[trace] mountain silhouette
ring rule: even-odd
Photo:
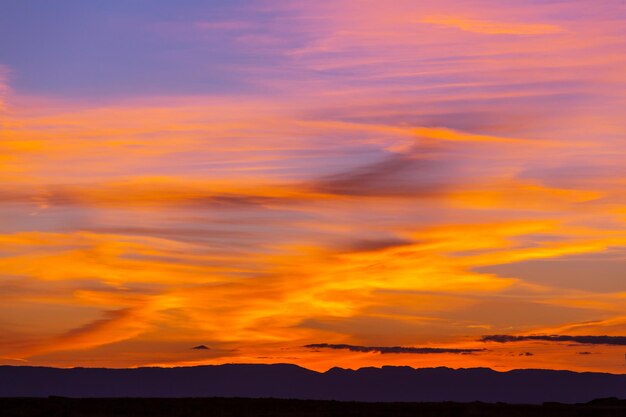
[[[456,401],[461,402],[481,401],[486,402],[535,403],[551,402],[578,403],[604,397],[626,398],[626,375],[532,369],[498,372],[487,368],[453,369],[443,367],[415,369],[410,367],[363,368],[356,370],[334,368],[322,373],[289,364],[227,364],[223,365],[168,368],[107,369],[99,368],[79,368],[65,369],[42,367],[0,366],[0,397],[40,397],[55,396],[78,397],[234,397],[308,399],[383,402],[395,401],[414,402]]]

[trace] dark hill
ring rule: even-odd
[[[613,399],[603,399],[584,404],[571,404],[550,403],[539,405],[522,404],[514,405],[499,403],[494,404],[477,402],[467,403],[444,402],[440,403],[345,402],[331,401],[274,399],[229,398],[79,398],[50,397],[46,398],[0,398],[0,415],[10,417],[211,417],[403,417],[584,417],[624,417],[626,413],[626,401],[619,402]]]
[[[0,397],[39,397],[56,396],[79,397],[222,397],[279,398],[383,402],[399,401],[414,402],[431,402],[446,401],[469,402],[473,401],[519,403],[536,403],[551,402],[578,403],[606,397],[626,398],[626,375],[544,370],[519,370],[499,372],[484,368],[463,369],[435,368],[416,369],[408,367],[362,368],[356,371],[336,368],[320,373],[289,364],[261,365],[227,364],[229,365],[167,368],[109,369],[93,368],[60,369],[56,368],[0,366]]]

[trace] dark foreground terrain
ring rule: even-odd
[[[626,398],[626,375],[542,370],[518,370],[499,372],[484,368],[465,369],[392,367],[364,368],[357,370],[334,368],[322,373],[287,364],[261,365],[245,365],[244,364],[171,368],[106,369],[90,368],[60,369],[56,368],[0,366],[0,397],[47,397],[51,396],[82,398],[214,398],[218,397],[269,398],[371,402],[439,402],[452,401],[462,403],[481,401],[486,403],[541,404],[546,402],[583,403],[598,398]]]
[[[449,417],[477,416],[518,417],[562,417],[578,416],[585,417],[621,417],[626,416],[626,400],[608,399],[595,400],[585,404],[568,404],[548,403],[541,405],[512,405],[501,403],[492,404],[475,402],[471,403],[375,403],[299,400],[230,398],[188,398],[182,399],[146,398],[86,399],[53,397],[49,398],[0,398],[0,415],[10,417],[170,417],[333,417],[375,417]]]

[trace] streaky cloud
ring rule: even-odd
[[[454,28],[469,32],[492,35],[540,35],[553,34],[562,32],[562,28],[553,24],[531,23],[518,23],[470,19],[452,16],[429,16],[420,20],[421,23],[431,24],[444,27]]]
[[[488,335],[481,337],[480,341],[486,342],[507,343],[513,342],[534,341],[559,342],[570,342],[582,344],[609,345],[626,346],[626,336],[611,336],[603,335],[599,336],[585,335],[581,336],[563,335],[529,335],[525,336],[503,335]]]
[[[305,348],[318,349],[348,350],[354,352],[361,352],[366,353],[370,352],[384,354],[444,354],[448,353],[455,354],[469,354],[486,351],[486,349],[458,348],[443,348],[421,347],[386,346],[363,346],[344,344],[333,344],[322,343],[318,344],[309,344],[304,346]]]

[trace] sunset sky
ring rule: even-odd
[[[118,367],[287,362],[318,370],[388,365],[594,370],[626,374],[626,3],[622,0],[303,0],[0,0],[0,364]]]

